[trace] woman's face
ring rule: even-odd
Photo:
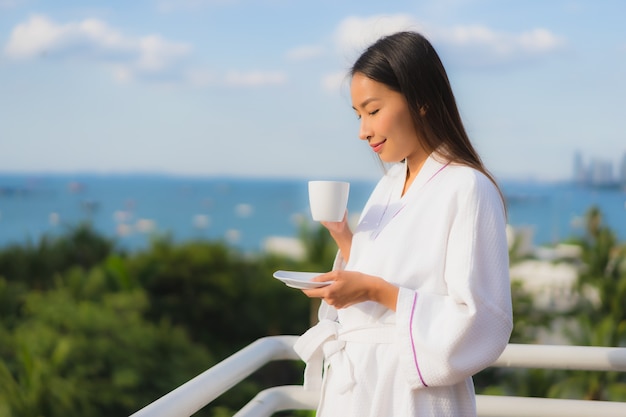
[[[359,138],[363,140],[367,140],[373,151],[377,153],[384,162],[397,162],[407,159],[419,158],[423,153],[410,113],[407,102],[402,94],[390,89],[384,84],[375,81],[360,73],[355,73],[352,78],[351,85],[351,93],[352,105],[360,120]]]

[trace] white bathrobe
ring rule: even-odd
[[[400,288],[395,312],[375,302],[363,302],[338,311],[323,302],[319,314],[320,322],[299,338],[294,348],[306,363],[305,389],[322,389],[317,417],[378,417],[441,416],[470,417],[476,415],[472,375],[490,365],[501,353],[508,342],[512,328],[512,319],[507,242],[505,232],[506,220],[502,201],[494,184],[483,174],[469,167],[442,163],[430,156],[405,195],[401,195],[406,175],[406,164],[395,165],[379,182],[365,206],[353,237],[349,262],[345,264],[339,252],[334,268],[343,268],[381,277]]]

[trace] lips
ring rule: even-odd
[[[386,141],[386,138],[385,140],[375,143],[370,143],[370,145],[374,152],[379,153],[383,145]]]

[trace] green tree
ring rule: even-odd
[[[246,256],[220,242],[192,241],[176,245],[167,240],[158,240],[148,249],[128,259],[126,273],[134,278],[147,292],[150,298],[149,318],[155,322],[167,317],[174,323],[185,327],[196,341],[210,347],[217,357],[222,358],[261,337],[276,334],[299,334],[306,328],[308,311],[305,296],[286,287],[272,277],[274,271],[294,262],[271,256]]]
[[[75,268],[65,274],[57,276],[55,287],[45,292],[31,291],[24,298],[21,320],[11,325],[1,322],[0,331],[3,342],[0,352],[0,403],[5,404],[2,417],[33,416],[83,416],[128,415],[191,378],[214,363],[206,349],[191,342],[182,328],[173,326],[166,320],[156,323],[147,322],[142,316],[148,305],[148,298],[142,289],[122,292],[112,292],[108,289],[106,271],[99,267],[86,272],[79,268]]]
[[[299,262],[272,254],[244,255],[220,242],[194,241],[174,245],[168,238],[157,239],[148,250],[129,254],[116,250],[113,244],[96,233],[87,225],[82,225],[54,238],[44,237],[36,244],[13,245],[0,251],[0,334],[4,343],[0,346],[1,380],[0,416],[25,415],[73,415],[65,410],[74,410],[81,415],[121,415],[122,407],[136,410],[210,367],[212,360],[196,361],[191,373],[177,363],[182,360],[189,362],[200,353],[208,358],[223,359],[260,337],[276,334],[300,334],[308,327],[308,298],[271,277],[276,269],[301,269]],[[202,415],[227,415],[241,406],[262,388],[283,383],[301,382],[302,364],[286,362],[269,364],[203,411]],[[125,349],[134,363],[128,363],[118,352]],[[101,326],[89,327],[85,317]],[[125,394],[112,381],[123,383]],[[98,392],[98,400],[91,401],[92,392]],[[120,310],[118,302],[127,305]]]
[[[116,274],[133,278],[148,294],[150,307],[146,313],[150,321],[157,322],[166,319],[177,325],[185,328],[194,341],[205,346],[217,360],[222,360],[261,337],[283,334],[300,334],[308,328],[308,298],[300,292],[289,288],[271,276],[278,269],[297,268],[297,261],[273,255],[257,255],[243,254],[221,242],[192,241],[176,244],[167,239],[158,239],[149,248],[128,258],[125,264],[126,272],[118,266]],[[209,408],[214,411],[239,409],[260,390],[269,386],[302,382],[302,365],[295,362],[270,363],[213,403]]]
[[[90,224],[86,223],[73,227],[68,227],[66,233],[60,236],[52,237],[45,235],[35,243],[13,244],[0,251],[0,276],[4,276],[7,280],[22,283],[30,289],[48,289],[54,285],[52,278],[56,273],[60,273],[71,267],[80,266],[87,269],[97,265],[109,256],[115,249],[114,242],[102,236],[93,229]]]
[[[598,207],[591,207],[585,215],[586,234],[579,242],[583,249],[583,258],[584,267],[579,275],[578,286],[579,293],[583,295],[575,313],[577,324],[576,328],[566,333],[573,344],[587,346],[626,346],[626,306],[624,302],[626,298],[626,249],[618,241],[612,230],[604,224],[602,213]],[[626,374],[613,372],[569,372],[553,388],[551,394],[555,395],[595,400],[626,400]]]
[[[573,345],[586,346],[626,346],[626,313],[624,301],[626,297],[626,266],[624,246],[620,245],[614,233],[604,224],[601,211],[596,207],[591,207],[586,214],[585,234],[582,238],[574,239],[573,243],[580,245],[582,249],[582,262],[577,283],[578,301],[571,310],[563,313],[541,313],[532,308],[532,300],[520,295],[514,288],[513,294],[515,327],[512,341],[525,343],[532,342],[539,323],[544,322],[547,328],[553,328],[552,321],[566,319],[575,324],[562,327],[562,335],[568,338]],[[516,395],[595,400],[622,401],[626,399],[626,377],[625,373],[529,369],[522,370],[503,370],[500,388],[507,393]]]

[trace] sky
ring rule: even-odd
[[[579,151],[585,160],[600,159],[612,161],[616,169],[626,151],[626,2],[619,0],[424,0],[420,1],[172,0],[58,0],[0,0],[0,173],[92,173],[103,174],[152,173],[192,176],[272,177],[322,179],[376,179],[382,174],[373,152],[358,137],[359,123],[351,107],[347,71],[363,49],[382,35],[401,30],[415,30],[424,34],[439,52],[447,70],[468,134],[487,166],[499,179],[561,180],[572,176],[574,154]]]

